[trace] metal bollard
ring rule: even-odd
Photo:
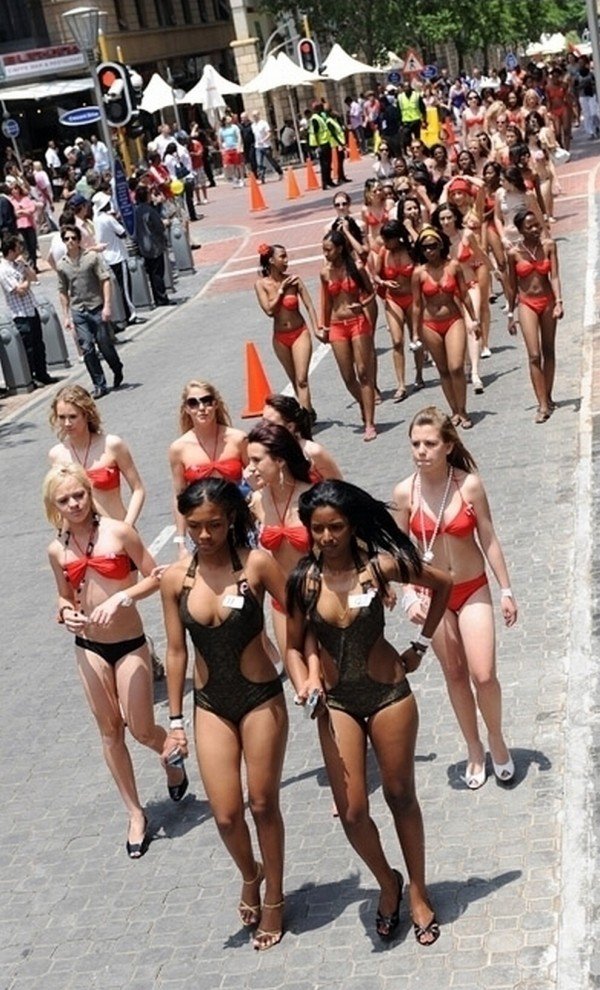
[[[59,365],[66,367],[71,367],[67,346],[62,327],[54,305],[47,299],[38,297],[37,306],[41,323],[44,342],[46,350],[46,356],[47,364],[52,366]]]
[[[187,237],[185,228],[179,219],[173,218],[169,229],[171,246],[176,267],[181,272],[194,271],[194,264],[191,249]]]
[[[136,309],[153,308],[153,301],[148,278],[142,258],[136,255],[130,255],[127,259],[127,266],[131,276],[131,291],[133,304]]]
[[[0,316],[0,361],[7,391],[12,395],[25,392],[30,392],[35,389],[30,370],[24,346],[19,333],[11,319],[6,316]]]
[[[114,274],[111,269],[110,273],[111,289],[111,322],[115,324],[125,326],[127,322],[127,317],[124,304],[123,297],[119,284]]]
[[[164,254],[164,279],[165,289],[168,291],[174,291],[175,287],[174,282],[174,271],[170,256],[169,251],[165,249]]]

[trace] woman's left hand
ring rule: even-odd
[[[562,319],[564,315],[564,308],[562,302],[557,301],[553,308],[553,317],[557,319]]]
[[[411,646],[400,655],[400,660],[407,674],[411,673],[417,670],[420,665],[422,658],[418,651],[417,651]]]
[[[506,596],[502,596],[501,601],[501,609],[506,627],[511,627],[516,623],[518,611],[517,605],[513,597]]]
[[[89,618],[89,622],[95,624],[102,626],[106,626],[111,622],[120,606],[121,602],[121,593],[110,597],[103,603],[94,609]]]
[[[159,580],[170,565],[168,564],[164,564],[162,565],[156,565],[151,572],[149,576]]]
[[[363,309],[363,304],[360,302],[354,302],[348,304],[348,309],[354,313],[358,314],[362,313]]]
[[[481,335],[481,328],[479,320],[470,320],[468,331],[470,334],[474,335],[476,339],[480,339]]]

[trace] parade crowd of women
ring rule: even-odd
[[[405,891],[417,943],[427,948],[439,938],[440,926],[426,887],[424,827],[413,772],[419,713],[409,680],[430,648],[438,659],[466,751],[464,793],[484,786],[489,768],[502,786],[515,781],[515,766],[502,724],[502,692],[496,668],[493,598],[508,628],[517,621],[517,605],[482,478],[462,435],[477,422],[468,411],[469,380],[475,397],[483,392],[482,362],[494,358],[489,305],[503,301],[508,334],[523,334],[539,425],[554,413],[555,327],[563,312],[556,246],[550,234],[557,186],[553,152],[567,148],[574,113],[566,66],[533,78],[519,72],[490,92],[455,81],[446,94],[455,122],[445,140],[427,149],[414,129],[402,157],[380,141],[374,178],[366,181],[362,205],[338,190],[324,235],[318,306],[280,244],[258,244],[256,297],[273,324],[273,346],[296,395],[268,397],[261,421],[247,434],[235,428],[217,386],[199,376],[184,384],[179,406],[179,431],[167,453],[173,483],[174,563],[157,567],[135,528],[145,500],[145,488],[126,441],[105,431],[95,402],[81,386],[63,387],[53,399],[49,420],[58,437],[43,488],[46,515],[57,533],[48,550],[58,592],[58,620],[74,638],[78,673],[101,736],[104,756],[128,814],[126,853],[135,860],[147,853],[152,833],[138,790],[124,730],[158,754],[171,800],[181,802],[190,786],[185,761],[190,755],[184,696],[189,638],[193,646],[193,733],[199,772],[221,838],[240,875],[239,917],[260,952],[279,944],[284,932],[285,823],[278,803],[288,731],[287,695],[314,720],[340,826],[380,888],[374,930],[386,941],[396,932]],[[377,439],[376,412],[382,399],[373,335],[380,315],[389,328],[395,404],[424,387],[435,364],[445,409],[426,403],[411,419],[407,438],[415,470],[396,483],[387,505],[346,479],[330,452],[311,438],[316,413],[307,377],[313,338],[330,345],[342,379],[359,410],[365,442]],[[136,603],[160,589],[165,616],[169,731],[153,720],[151,659]],[[372,748],[409,882],[388,860],[370,811],[366,774],[367,742]],[[399,600],[404,614],[403,648],[398,651],[385,634],[386,615]],[[408,364],[414,364],[414,384],[408,384]],[[445,98],[431,89],[422,99]]]

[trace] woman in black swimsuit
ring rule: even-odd
[[[195,553],[171,566],[160,579],[167,636],[167,680],[171,723],[163,755],[165,759],[178,747],[184,757],[189,749],[183,721],[183,695],[187,662],[186,629],[195,646],[194,683],[194,727],[197,758],[202,781],[222,839],[241,874],[243,882],[239,911],[243,926],[259,925],[253,943],[257,950],[265,950],[282,940],[284,826],[279,806],[279,793],[288,725],[282,685],[263,646],[263,598],[266,591],[284,604],[284,576],[271,556],[260,550],[250,549],[255,527],[246,502],[235,484],[214,478],[192,483],[178,496],[177,505],[196,548]],[[249,805],[255,824],[263,863],[256,860],[245,816],[241,764],[244,759]],[[259,890],[264,879],[266,885],[262,907]]]
[[[439,938],[439,928],[426,892],[423,821],[415,790],[414,756],[419,714],[405,675],[417,669],[446,606],[452,582],[439,571],[423,565],[409,540],[397,527],[385,506],[357,487],[342,481],[324,481],[301,495],[299,502],[300,518],[309,531],[312,545],[309,555],[302,559],[287,583],[287,668],[299,698],[305,702],[316,691],[320,699],[316,710],[321,746],[334,797],[348,840],[378,880],[381,890],[375,930],[383,940],[392,936],[398,924],[403,882],[401,875],[389,865],[382,848],[377,828],[370,816],[366,779],[366,742],[369,737],[379,765],[385,798],[391,811],[410,879],[410,909],[418,943],[429,946]],[[389,582],[404,582],[419,574],[419,582],[432,590],[432,606],[420,636],[400,655],[384,637],[383,603],[391,598]],[[305,643],[307,630],[317,638],[321,650],[306,656]]]

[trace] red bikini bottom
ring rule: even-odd
[[[274,338],[277,342],[290,349],[291,349],[296,340],[307,330],[306,324],[302,324],[301,326],[295,329],[287,331],[274,331]]]
[[[476,578],[463,582],[454,584],[447,607],[448,610],[458,613],[477,590],[488,584],[486,573],[484,572]]]
[[[412,293],[406,294],[394,294],[389,289],[386,295],[386,300],[400,306],[405,313],[413,303],[413,298]]]
[[[553,308],[555,304],[555,299],[554,295],[527,296],[527,295],[520,294],[518,298],[519,303],[525,305],[537,314],[541,315],[549,309]]]
[[[462,318],[460,317],[452,316],[448,318],[424,319],[423,322],[423,326],[432,331],[444,337],[452,326]]]
[[[372,333],[372,327],[367,319],[363,314],[359,316],[333,322],[330,323],[329,332],[329,342],[345,340],[349,341],[360,336],[370,336]]]

